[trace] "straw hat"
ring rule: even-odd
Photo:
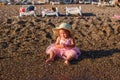
[[[61,23],[59,26],[53,29],[53,31],[56,35],[60,34],[57,32],[61,29],[64,29],[69,31],[71,35],[71,25],[67,23]]]

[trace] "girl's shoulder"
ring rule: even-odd
[[[56,40],[59,41],[60,41],[61,38],[59,37],[58,36]]]
[[[60,39],[60,37],[57,37],[57,39]]]
[[[67,38],[70,40],[75,40],[71,37]]]
[[[69,40],[71,42],[75,42],[74,38],[70,37]]]

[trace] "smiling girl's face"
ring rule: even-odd
[[[60,29],[59,32],[59,36],[62,38],[68,38],[70,36],[70,32],[68,30]]]

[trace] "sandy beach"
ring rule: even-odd
[[[15,17],[19,15],[19,11],[20,5],[12,5],[0,6],[0,79],[3,80],[119,80],[120,78],[120,19],[111,18],[115,15],[120,15],[120,8],[118,7],[98,7],[97,5],[83,4],[62,4],[60,5],[54,5],[54,7],[58,7],[59,13],[64,15],[59,17],[53,16],[45,16],[44,19],[41,15],[41,7],[49,8],[52,6],[50,5],[35,5],[37,9],[37,17],[31,16]],[[71,24],[74,35],[73,35],[75,40],[76,46],[77,47],[81,50],[82,54],[80,56],[78,60],[75,60],[71,61],[71,65],[67,67],[64,63],[64,60],[60,59],[56,59],[55,61],[48,64],[45,63],[45,61],[48,57],[45,52],[46,49],[48,45],[55,42],[56,36],[53,36],[52,28],[59,25],[62,22],[66,22]],[[80,15],[75,15],[65,16],[65,7],[68,6],[80,6],[82,7],[83,17],[78,16]]]

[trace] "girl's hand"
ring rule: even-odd
[[[65,44],[59,44],[61,45],[57,45],[56,47],[61,48],[65,48]]]
[[[61,44],[61,48],[65,48],[65,44]]]
[[[62,43],[61,45],[57,45],[54,47],[59,48],[64,48],[64,45]]]

